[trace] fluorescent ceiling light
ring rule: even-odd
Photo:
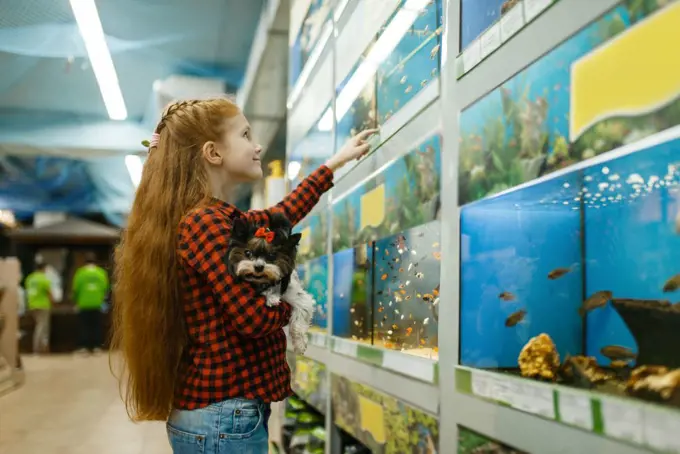
[[[70,4],[86,48],[106,109],[111,120],[125,120],[127,116],[127,111],[111,56],[105,38],[97,9],[94,0],[70,0]]]
[[[289,96],[287,103],[289,110],[294,105],[301,93],[302,89],[307,83],[312,71],[315,67],[332,33],[333,26],[331,21],[327,21],[323,28],[318,41],[307,60],[296,82],[294,87]],[[335,10],[333,17],[336,23],[342,15],[350,0],[341,0],[341,2]]]
[[[392,53],[406,33],[416,20],[421,10],[426,7],[429,0],[408,0],[404,7],[400,9],[384,30],[365,58],[340,92],[336,99],[335,116],[338,121],[343,118],[368,82],[375,74],[381,63]],[[333,113],[331,108],[328,108],[322,117],[317,126],[320,131],[331,131],[333,124]]]
[[[130,154],[125,157],[125,164],[133,184],[136,189],[140,185],[143,168],[143,164],[141,158],[137,155]]]

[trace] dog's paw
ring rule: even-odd
[[[277,295],[268,294],[267,296],[266,294],[266,305],[270,307],[272,307],[277,306],[280,302],[280,300]]]

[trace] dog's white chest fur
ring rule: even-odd
[[[314,311],[315,301],[313,297],[304,289],[296,271],[293,271],[286,291],[282,296],[280,285],[276,285],[263,292],[268,306],[276,306],[282,300],[291,305],[293,309],[289,325],[289,331],[295,352],[300,354],[304,353],[307,347],[307,333],[311,324]]]

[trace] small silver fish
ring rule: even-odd
[[[431,51],[430,55],[430,59],[435,59],[438,53],[440,48],[440,44],[437,44]]]
[[[560,278],[572,271],[572,267],[564,268],[566,267],[560,267],[562,268],[557,268],[548,273],[548,279],[553,280]]]
[[[413,89],[413,87],[414,86],[410,85],[405,89],[404,93],[406,94],[410,93]]]
[[[668,279],[665,283],[663,287],[663,292],[667,293],[677,291],[680,287],[680,274],[677,274],[672,277]]]
[[[437,72],[437,68],[433,68],[430,74],[431,74],[431,77],[435,77]]]
[[[422,80],[420,85],[422,86],[420,87],[425,87],[427,85],[428,81],[429,80],[425,79],[423,80]]]
[[[516,299],[515,295],[510,292],[504,291],[499,294],[499,298],[504,301],[508,302],[509,301],[513,301]]]
[[[630,349],[626,347],[615,345],[607,345],[609,346],[602,347],[600,351],[602,355],[612,360],[618,360],[633,359],[637,358],[637,354],[636,354]]]
[[[400,80],[400,84],[405,84],[408,78],[405,74]]]
[[[509,315],[505,321],[505,326],[507,327],[511,327],[515,326],[522,321],[525,317],[527,313],[527,311],[523,309],[521,309]]]
[[[606,290],[596,292],[584,301],[582,305],[579,309],[579,313],[582,317],[587,313],[597,308],[606,306],[607,302],[611,300],[613,295],[611,291]]]

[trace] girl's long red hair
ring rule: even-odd
[[[115,276],[111,354],[111,360],[122,355],[121,369],[115,371],[120,383],[122,396],[130,418],[137,421],[150,420],[167,420],[172,408],[182,353],[188,341],[185,325],[176,253],[177,232],[180,219],[190,211],[210,198],[210,188],[202,157],[201,148],[206,141],[221,141],[227,120],[240,112],[237,106],[229,99],[183,101],[169,105],[156,129],[160,136],[157,144],[150,149],[122,239],[115,252]]]

